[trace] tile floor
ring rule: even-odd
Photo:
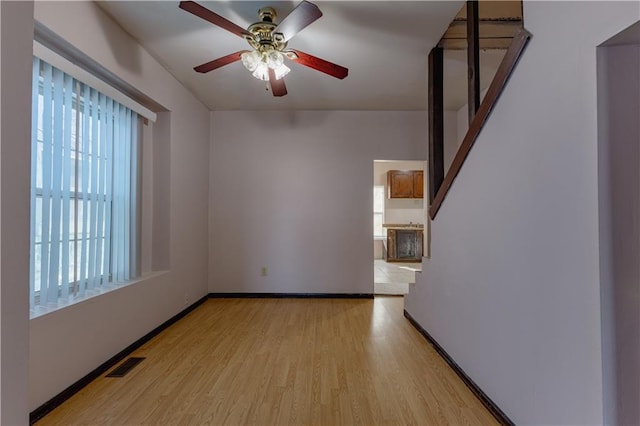
[[[410,286],[415,285],[415,272],[421,270],[421,263],[388,263],[381,259],[374,259],[374,294],[399,295],[408,294]]]

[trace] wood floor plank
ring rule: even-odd
[[[435,351],[403,316],[403,298],[382,297],[371,300],[325,299],[211,299],[130,355],[147,358],[123,378],[98,378],[40,421],[37,425],[195,425],[208,424],[221,425],[254,424],[264,425],[413,424],[489,425],[498,423]]]

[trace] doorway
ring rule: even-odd
[[[423,198],[424,188],[423,176],[426,165],[424,161],[375,160],[373,166],[373,240],[374,294],[405,296],[415,284],[415,273],[421,271],[421,262],[424,244],[425,203]],[[399,172],[407,176],[412,172],[419,172],[420,187],[415,189],[416,195],[410,192],[402,194],[402,198],[397,198],[390,193],[390,182],[394,181],[389,173]],[[395,244],[395,235],[404,236],[399,244]]]

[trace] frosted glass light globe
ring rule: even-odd
[[[278,68],[274,69],[275,76],[276,80],[278,80],[285,76],[290,72],[290,68],[283,64],[281,64]]]
[[[284,59],[282,53],[279,52],[274,50],[272,50],[266,54],[266,62],[269,68],[276,69],[283,65]]]
[[[264,81],[268,81],[269,79],[268,67],[265,62],[260,62],[256,67],[252,75],[256,78]]]
[[[262,63],[262,55],[258,52],[254,50],[250,52],[245,52],[241,54],[241,59],[243,64],[248,71],[254,72],[260,63]]]

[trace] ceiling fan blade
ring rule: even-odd
[[[286,52],[286,57],[293,61],[324,73],[339,79],[344,79],[348,74],[348,69],[336,64],[294,49],[288,49]]]
[[[273,96],[279,97],[283,96],[287,94],[287,90],[283,78],[278,80],[275,76],[275,71],[269,67],[268,73],[269,71],[269,78],[271,89]]]
[[[274,30],[277,33],[282,33],[284,37],[284,41],[287,41],[303,29],[321,17],[322,13],[316,5],[307,1],[303,0],[293,11],[282,20]]]
[[[210,10],[193,1],[181,1],[179,5],[180,8],[195,15],[234,34],[240,37],[252,36],[248,31]]]
[[[241,59],[241,54],[248,51],[243,50],[219,58],[209,62],[205,63],[194,68],[194,70],[200,73],[206,73],[221,67],[237,61]]]

